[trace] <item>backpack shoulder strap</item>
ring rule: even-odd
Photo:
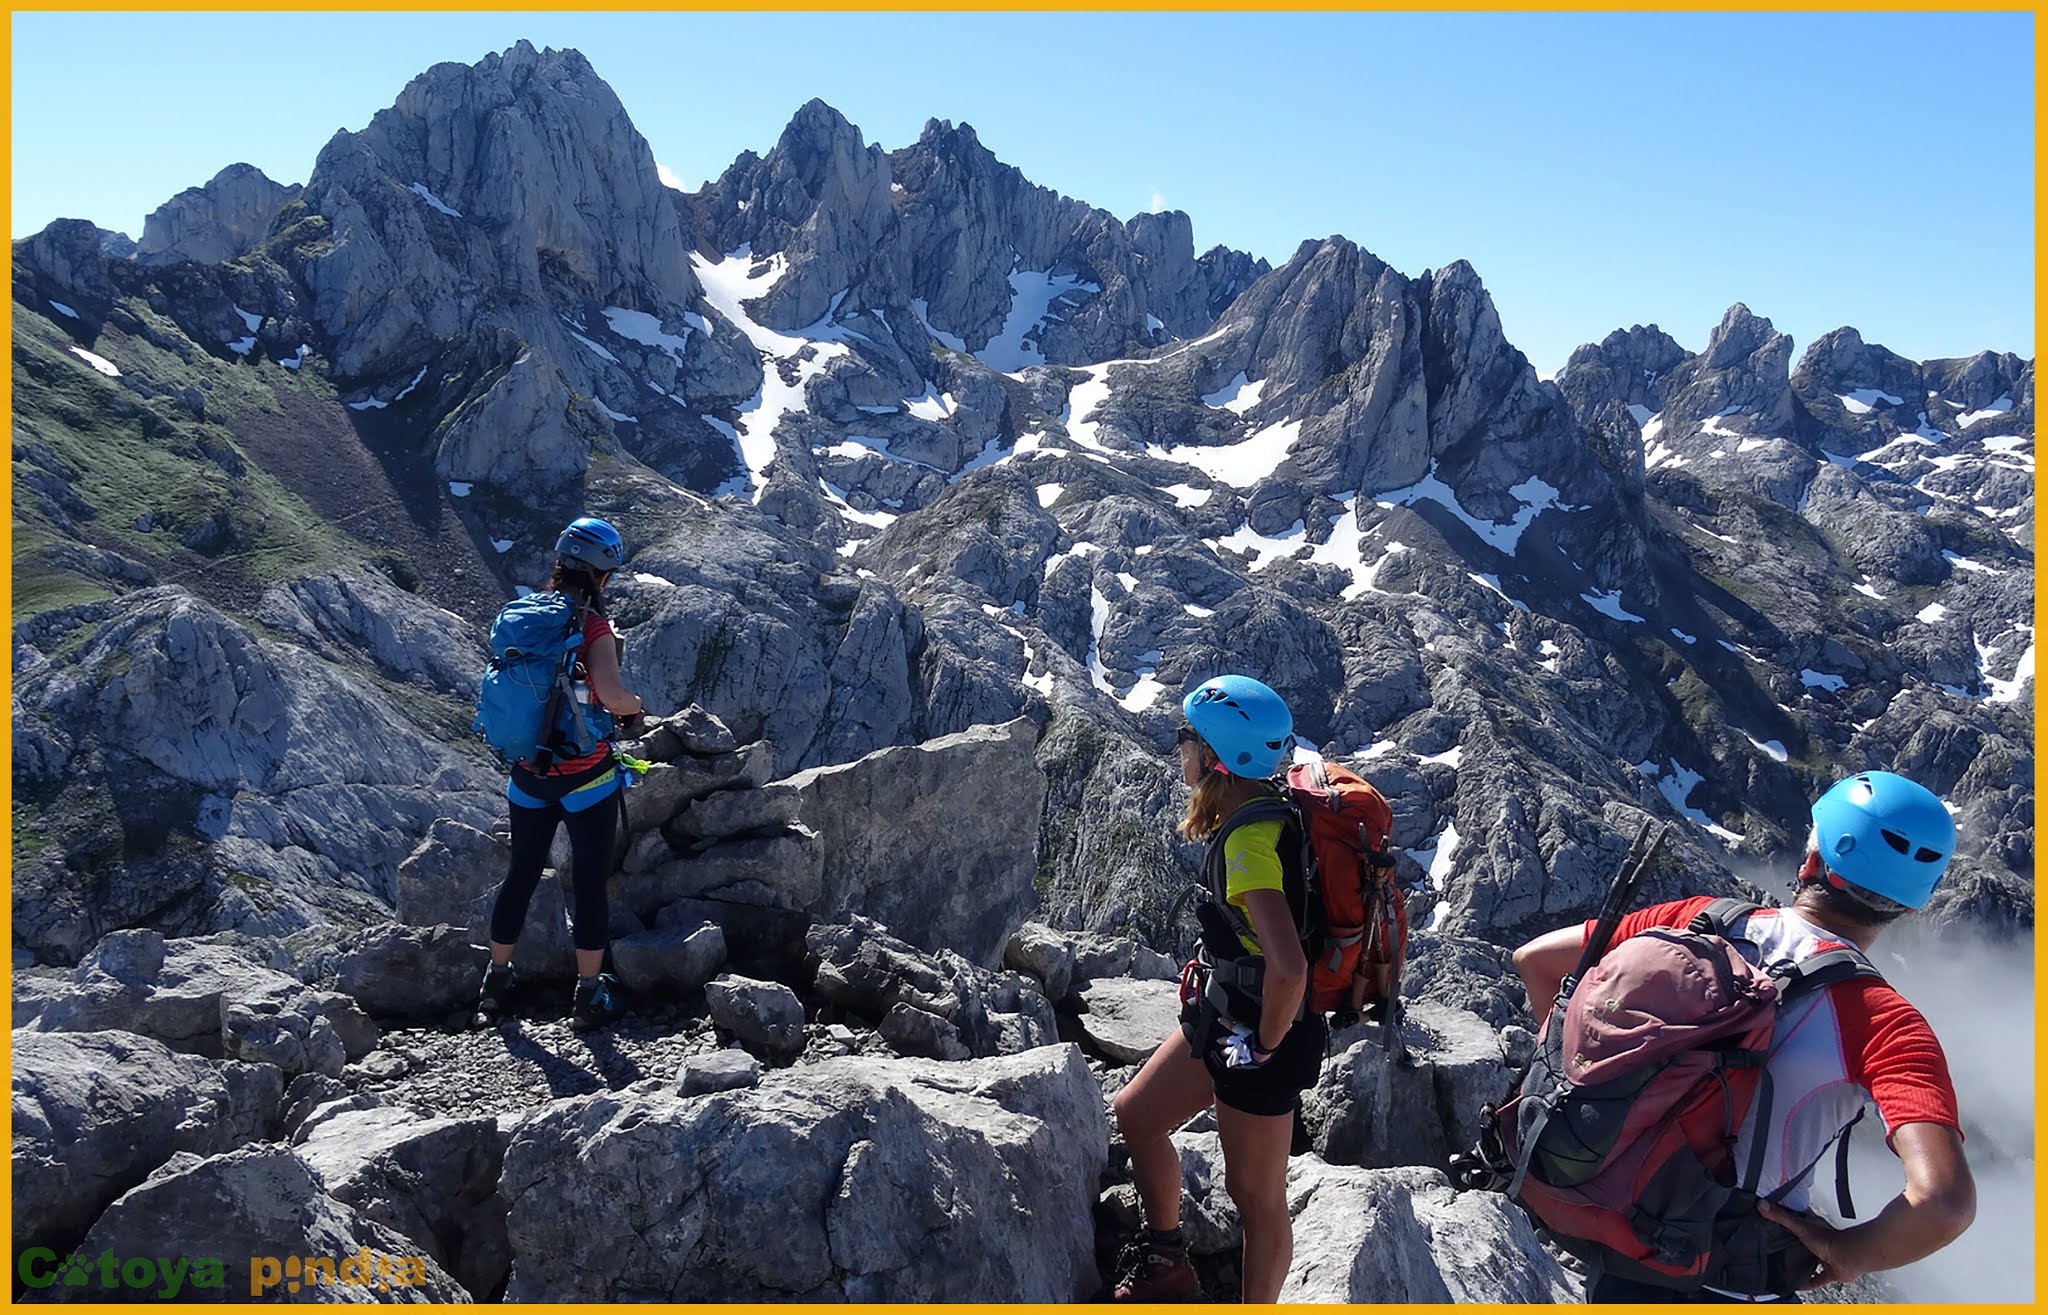
[[[1770,971],[1781,980],[1779,1003],[1781,1009],[1825,987],[1857,977],[1871,977],[1883,982],[1883,975],[1860,951],[1851,947],[1842,947],[1818,953],[1796,963],[1774,965]]]
[[[1761,906],[1749,901],[1725,897],[1715,899],[1690,921],[1687,929],[1695,933],[1727,936],[1734,923],[1759,910]]]
[[[1268,798],[1254,799],[1234,811],[1211,840],[1218,853],[1230,834],[1241,827],[1271,821],[1282,822],[1282,843],[1276,847],[1281,857],[1285,881],[1284,891],[1294,912],[1298,932],[1303,924],[1306,892],[1297,888],[1297,876],[1288,860],[1288,848],[1285,842],[1285,827],[1294,825],[1302,836],[1305,850],[1307,831],[1298,806],[1284,786],[1281,792]],[[1232,918],[1242,923],[1247,932],[1251,931],[1250,923],[1238,909],[1228,903],[1219,884],[1204,882],[1209,886],[1211,898]],[[1306,863],[1308,854],[1299,855],[1298,863]]]
[[[1298,819],[1299,809],[1287,794],[1283,793],[1264,798],[1255,799],[1236,809],[1217,832],[1219,840],[1242,826],[1268,821],[1290,821]]]

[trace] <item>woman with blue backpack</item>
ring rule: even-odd
[[[610,738],[615,727],[630,738],[644,725],[644,702],[620,682],[620,645],[606,615],[604,588],[625,557],[621,534],[603,519],[575,519],[560,535],[547,590],[509,603],[493,626],[493,660],[480,703],[479,727],[509,765],[510,861],[493,908],[489,956],[476,1011],[485,1021],[507,1012],[516,982],[511,957],[557,830],[566,823],[572,850],[572,931],[578,975],[570,1024],[578,1031],[610,1022],[624,1011],[618,982],[601,968],[608,939],[607,882],[620,811],[615,798],[627,783]]]
[[[1201,1295],[1179,1226],[1181,1172],[1171,1132],[1213,1103],[1226,1166],[1226,1187],[1243,1220],[1242,1300],[1275,1302],[1293,1256],[1285,1177],[1298,1098],[1318,1077],[1327,1037],[1322,1015],[1307,1008],[1310,973],[1287,890],[1302,884],[1301,829],[1275,780],[1293,745],[1291,713],[1277,692],[1253,678],[1231,675],[1207,680],[1186,696],[1178,742],[1180,775],[1194,791],[1179,830],[1184,838],[1207,841],[1201,872],[1212,897],[1204,909],[1206,981],[1184,979],[1181,1024],[1113,1100],[1117,1124],[1129,1150],[1145,1230],[1123,1255],[1112,1293],[1117,1301],[1179,1301]]]

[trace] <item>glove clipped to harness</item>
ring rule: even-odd
[[[1260,1050],[1256,1043],[1256,1032],[1237,1023],[1228,1023],[1229,1033],[1219,1041],[1219,1048],[1224,1054],[1226,1067],[1234,1069],[1254,1069],[1262,1067],[1271,1060],[1273,1052]]]

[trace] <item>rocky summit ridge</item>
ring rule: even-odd
[[[14,244],[14,908],[17,1234],[57,1246],[289,1247],[306,1217],[325,1244],[427,1254],[424,1293],[537,1300],[1087,1298],[1133,1198],[1103,1103],[1170,1020],[1169,905],[1193,872],[1170,750],[1179,693],[1208,674],[1246,669],[1288,695],[1305,746],[1358,767],[1388,794],[1414,922],[1412,1068],[1386,1067],[1372,1038],[1339,1039],[1304,1118],[1313,1149],[1293,1166],[1299,1299],[1544,1300],[1573,1283],[1511,1207],[1451,1189],[1440,1169],[1529,1042],[1505,946],[1589,912],[1642,819],[1674,828],[1650,891],[1781,892],[1812,794],[1848,770],[1896,769],[1943,793],[1957,816],[1960,854],[1930,919],[2009,937],[2033,925],[2033,362],[2002,353],[1912,362],[1842,327],[1804,349],[1739,304],[1692,350],[1655,325],[1618,329],[1542,380],[1513,345],[1471,265],[1402,273],[1341,235],[1306,241],[1280,267],[1219,246],[1198,254],[1186,214],[1113,215],[1031,183],[960,123],[886,150],[820,100],[696,193],[668,188],[626,109],[580,54],[520,45],[471,65],[439,64],[321,151],[303,187],[234,164],[153,212],[139,242],[69,219]],[[491,613],[543,575],[558,526],[584,512],[612,518],[631,550],[614,591],[627,680],[659,712],[614,891],[614,955],[639,1007],[611,1040],[574,1039],[540,995],[518,1026],[457,1033],[503,851],[500,780],[467,730]],[[1211,1130],[1182,1131],[1195,1252],[1225,1291],[1238,1236]],[[569,970],[559,888],[537,898],[531,972],[542,992]],[[554,1223],[573,1197],[618,1244],[572,1267]],[[1033,1248],[1003,1225],[1020,1210],[1047,1224]],[[787,1265],[762,1268],[760,1236],[788,1238]]]

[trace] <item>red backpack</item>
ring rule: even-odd
[[[1720,898],[1682,928],[1652,928],[1611,946],[1552,1012],[1519,1091],[1487,1114],[1498,1162],[1513,1169],[1505,1190],[1520,1199],[1572,1251],[1609,1274],[1686,1291],[1709,1284],[1742,1293],[1789,1290],[1787,1254],[1798,1241],[1756,1213],[1773,1099],[1764,1066],[1780,1010],[1829,984],[1878,971],[1855,949],[1837,949],[1761,968],[1746,959],[1727,932],[1757,905]],[[1736,1138],[1753,1103],[1760,1106],[1748,1163],[1734,1164]],[[1846,1192],[1846,1128],[1836,1135],[1838,1197],[1853,1216]],[[1762,1200],[1778,1202],[1813,1171],[1820,1157]]]

